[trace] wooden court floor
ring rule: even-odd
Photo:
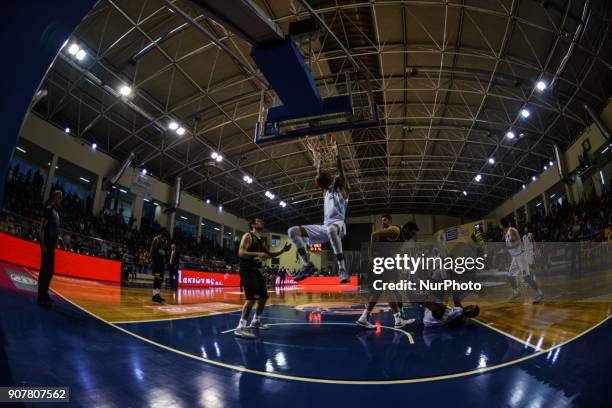
[[[56,276],[51,286],[55,292],[110,323],[176,319],[239,311],[244,298],[238,288],[182,288],[175,292],[163,290],[162,295],[167,301],[162,305],[151,302],[151,289],[123,287],[118,285]],[[538,349],[546,349],[572,339],[612,315],[612,301],[547,301],[534,305],[527,299],[514,302],[478,302],[481,312],[478,322]],[[357,311],[361,305],[356,292],[357,287],[301,285],[282,289],[269,289],[269,303],[294,306],[317,305],[324,307],[328,305],[351,307]]]

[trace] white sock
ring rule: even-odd
[[[252,318],[252,323],[255,323],[260,321],[260,316],[258,315],[254,315],[253,320]]]
[[[239,323],[238,328],[243,328],[247,327],[247,320],[245,319],[240,319]]]
[[[399,312],[395,313],[394,312],[395,321],[397,322],[401,320],[401,313]]]
[[[337,261],[337,262],[339,269],[339,270],[344,271],[346,270],[345,264],[345,260],[344,259],[342,260]]]
[[[363,311],[363,312],[360,318],[360,320],[368,320],[370,315],[370,314],[367,308]]]
[[[160,290],[158,289],[153,289],[153,294],[154,296],[159,294],[160,292]]]

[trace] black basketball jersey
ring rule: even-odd
[[[251,243],[247,249],[248,252],[263,252],[264,247],[263,244],[262,239],[250,231],[246,233],[249,234],[251,238]],[[240,257],[240,263],[241,271],[246,268],[261,268],[261,262],[258,258],[250,257]]]
[[[399,232],[396,238],[395,239],[386,237],[381,239],[381,242],[404,242],[405,240],[403,236],[403,232],[401,227],[396,225],[392,225],[388,227],[395,227],[399,229]]]

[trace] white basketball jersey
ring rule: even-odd
[[[519,256],[523,251],[523,247],[521,239],[520,241],[520,236],[515,228],[511,227],[510,227],[506,233],[505,238],[505,240],[507,247],[509,247],[513,244],[512,237],[512,231],[515,231],[517,236],[519,237],[519,242],[518,240],[519,245],[513,248],[508,248],[509,252],[511,256]]]
[[[345,222],[346,211],[348,203],[348,198],[345,200],[339,188],[335,188],[332,190],[326,190],[324,197],[324,225],[327,226],[339,222]]]
[[[534,242],[533,235],[532,233],[528,233],[523,236],[523,245],[526,251],[531,252],[533,252],[534,246]]]
[[[404,253],[408,254],[409,257],[416,257],[417,255],[416,241],[413,237],[412,239],[405,241],[402,247]]]

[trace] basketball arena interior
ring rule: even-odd
[[[8,0],[2,2],[5,61],[1,63],[0,214],[0,406],[159,407],[604,407],[612,405],[612,163],[612,2],[603,0]]]

